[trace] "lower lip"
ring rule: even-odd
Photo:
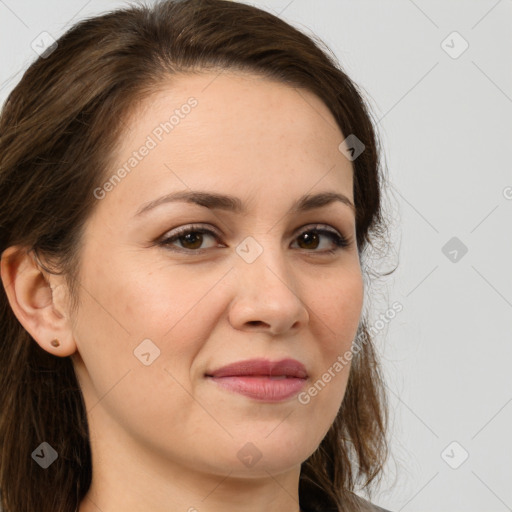
[[[270,402],[278,402],[289,398],[297,394],[305,385],[306,379],[300,378],[294,378],[274,379],[265,377],[231,376],[229,377],[207,377],[211,380],[215,382],[220,386],[228,390],[259,400]]]

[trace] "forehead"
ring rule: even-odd
[[[221,72],[209,72],[172,76],[155,93],[143,100],[126,120],[127,130],[119,142],[111,172],[127,164],[145,146],[151,148],[129,168],[129,173],[109,196],[119,196],[119,190],[124,189],[124,195],[140,202],[157,192],[202,187],[236,191],[243,187],[252,190],[266,186],[299,196],[321,179],[323,185],[340,186],[348,196],[352,196],[352,165],[341,153],[338,148],[344,137],[327,106],[313,93],[256,75],[225,70]]]

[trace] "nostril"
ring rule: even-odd
[[[248,324],[256,326],[259,326],[263,324],[263,322],[259,321],[249,321]]]

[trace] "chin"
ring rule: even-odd
[[[265,437],[260,435],[250,436],[245,436],[241,439],[236,439],[229,442],[232,448],[221,443],[218,446],[218,451],[211,462],[215,467],[214,472],[225,475],[232,472],[232,476],[237,476],[247,478],[268,478],[269,473],[273,475],[289,471],[295,469],[299,470],[302,463],[316,450],[321,439],[312,438],[311,434],[304,433],[295,436],[284,428],[278,435],[277,430],[268,430]],[[233,454],[234,456],[226,457]]]

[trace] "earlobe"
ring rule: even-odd
[[[62,357],[68,356],[76,351],[76,347],[65,310],[63,304],[56,302],[57,295],[53,291],[59,286],[64,286],[59,280],[61,276],[48,275],[44,273],[33,254],[25,248],[14,246],[5,250],[2,254],[0,265],[0,273],[3,285],[12,310],[24,328],[43,349],[54,355]],[[58,346],[51,342],[58,339]]]

